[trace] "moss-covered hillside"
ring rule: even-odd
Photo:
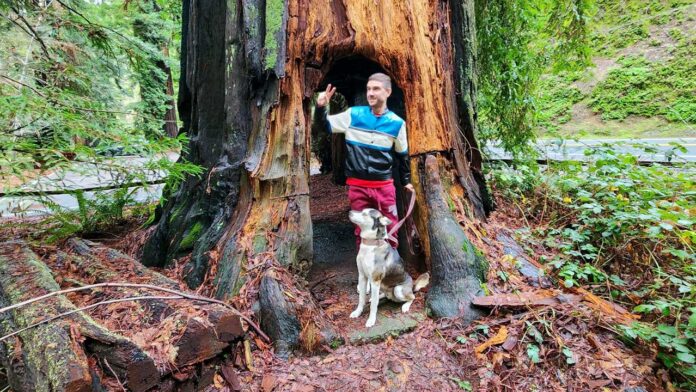
[[[581,72],[565,72],[545,75],[540,86],[540,96],[537,104],[542,136],[560,135],[572,137],[649,137],[696,136],[696,4],[691,0],[598,0],[596,13],[592,21],[593,65]]]

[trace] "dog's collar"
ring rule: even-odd
[[[361,238],[361,244],[363,244],[373,246],[378,246],[387,243],[387,240],[385,239],[369,239]]]

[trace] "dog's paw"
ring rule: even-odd
[[[370,327],[374,326],[375,322],[376,322],[376,318],[368,318],[368,319],[365,324],[366,329],[367,328],[371,328]]]
[[[362,314],[363,310],[364,309],[357,309],[351,313],[349,317],[352,318],[357,318]]]
[[[402,305],[402,313],[408,313],[410,309],[412,302],[407,302]]]

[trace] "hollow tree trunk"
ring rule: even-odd
[[[414,183],[419,198],[414,216],[433,276],[428,302],[432,316],[447,317],[463,314],[470,320],[478,315],[470,307],[471,298],[477,294],[486,268],[454,217],[451,206],[457,206],[468,219],[485,219],[488,207],[475,135],[476,127],[473,1],[435,2],[424,0],[401,2],[293,0],[242,0],[206,3],[184,0],[184,32],[180,110],[190,141],[188,159],[209,169],[201,178],[189,177],[167,203],[157,228],[146,247],[143,262],[150,266],[164,266],[190,253],[191,259],[186,263],[188,284],[193,288],[207,280],[216,284],[218,298],[235,296],[244,283],[264,281],[260,296],[266,326],[289,325],[271,333],[272,337],[295,347],[300,308],[277,295],[287,283],[261,271],[272,265],[295,272],[305,270],[312,256],[312,230],[309,207],[310,102],[314,91],[325,82],[333,63],[345,57],[361,56],[380,65],[403,91]],[[276,263],[259,263],[259,255],[270,254]]]

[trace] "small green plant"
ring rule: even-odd
[[[696,179],[696,164],[682,162],[676,167],[640,164],[638,155],[620,152],[613,146],[606,145],[586,149],[587,162],[559,162],[551,164],[526,186],[519,186],[532,170],[518,166],[517,176],[514,168],[504,167],[490,175],[494,188],[516,205],[530,223],[529,235],[537,236],[540,243],[555,251],[556,255],[545,261],[555,269],[555,275],[567,286],[584,286],[609,299],[622,303],[643,316],[643,322],[627,327],[617,327],[627,339],[654,343],[663,364],[685,385],[693,386],[694,360],[696,353],[696,252],[693,245],[696,241]],[[531,360],[537,360],[542,336],[538,329],[529,327],[527,334],[534,339],[528,342],[527,353]],[[651,146],[631,145],[644,157],[654,156],[656,152]],[[575,359],[570,352],[562,351],[568,361]],[[679,145],[674,145],[675,152],[684,148]],[[674,160],[674,151],[666,153]]]
[[[78,191],[73,194],[77,202],[77,209],[67,209],[57,204],[49,202],[46,203],[53,213],[45,220],[44,225],[47,242],[52,243],[77,234],[87,234],[104,232],[124,221],[126,217],[126,207],[135,205],[133,197],[136,189],[121,188],[111,192],[98,192],[88,198],[83,191]]]
[[[692,307],[690,310],[691,315],[686,325],[672,325],[661,323],[656,325],[645,323],[637,322],[629,326],[620,326],[619,329],[627,340],[634,342],[638,340],[655,343],[659,347],[658,358],[667,368],[679,374],[687,380],[686,385],[696,386],[693,382],[694,377],[696,377],[696,307]]]
[[[474,389],[473,388],[470,382],[465,380],[462,380],[456,377],[450,377],[451,380],[455,382],[460,389],[467,391],[471,391]]]

